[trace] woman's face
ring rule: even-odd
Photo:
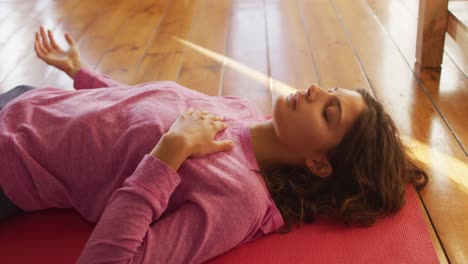
[[[289,149],[294,152],[305,157],[312,157],[318,154],[325,154],[334,147],[337,146],[359,115],[363,112],[366,107],[365,103],[361,95],[355,91],[338,88],[331,89],[327,91],[314,84],[313,84],[306,90],[299,91],[286,96],[278,96],[273,107],[273,121],[277,135],[282,143]]]

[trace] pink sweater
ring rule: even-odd
[[[104,75],[81,68],[74,80],[75,91],[46,87],[27,92],[5,106],[0,113],[0,185],[11,200],[26,212],[50,208],[74,208],[86,219],[97,224],[77,263],[200,263],[235,247],[276,230],[283,225],[283,220],[268,192],[262,177],[251,169],[258,169],[250,139],[249,123],[267,119],[249,100],[230,96],[208,96],[167,81],[130,86],[121,84]],[[207,110],[217,115],[224,116],[230,127],[217,135],[215,139],[232,139],[237,143],[233,151],[216,153],[202,158],[188,158],[177,172],[158,159],[148,154],[179,115],[190,107]]]

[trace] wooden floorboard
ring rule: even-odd
[[[0,28],[3,29],[6,28],[7,19],[11,18],[12,15],[19,10],[20,10],[26,6],[27,5],[18,5],[18,3],[12,2],[0,2]],[[6,42],[5,34],[4,34],[2,29],[2,31],[0,40],[3,42]]]
[[[448,33],[446,35],[445,41],[445,45],[444,50],[446,54],[456,67],[463,73],[465,77],[468,77],[468,54],[452,39]],[[444,61],[448,60],[447,59],[446,60],[444,56]]]
[[[0,48],[6,43],[24,26],[25,17],[33,18],[37,16],[41,11],[53,2],[50,0],[46,0],[44,1],[40,1],[33,5],[29,3],[19,2],[21,1],[13,2],[6,2],[4,3],[0,2]]]
[[[101,1],[97,3],[93,3],[89,1],[68,1],[60,2],[50,6],[42,12],[38,20],[39,23],[33,24],[27,29],[28,33],[32,31],[34,32],[39,31],[39,25],[42,25],[53,32],[58,44],[66,50],[68,46],[63,36],[67,31],[78,43],[86,29],[93,26],[96,18],[100,13],[100,9],[106,6],[109,1]],[[3,82],[6,87],[13,87],[18,84],[19,79],[21,83],[34,86],[51,85],[62,87],[68,89],[72,89],[72,81],[65,75],[59,71],[46,65],[38,59],[33,49],[33,40],[34,34],[28,37],[28,51],[16,65]],[[55,13],[54,18],[59,22],[56,24],[50,23],[47,19],[50,13]],[[61,10],[61,12],[56,12],[53,10]]]
[[[271,92],[269,87],[268,50],[266,35],[265,9],[263,0],[235,0],[233,1],[227,45],[226,56],[249,68],[242,68],[236,67],[236,64],[226,64],[224,71],[222,90],[220,95],[240,96],[255,101],[262,112],[266,115],[271,115],[272,107]]]
[[[147,49],[148,43],[156,33],[162,18],[165,14],[169,1],[160,1],[156,2],[152,0],[146,0],[135,3],[136,9],[129,15],[121,26],[118,31],[118,36],[108,45],[113,48],[107,51],[100,62],[97,68],[99,71],[109,75],[121,82],[129,84],[137,84],[133,82],[137,64],[140,62],[140,58]]]
[[[101,60],[113,47],[108,44],[114,41],[114,39],[119,37],[119,31],[122,24],[126,23],[127,16],[135,10],[136,6],[134,2],[123,0],[118,0],[116,1],[112,1],[112,4],[105,8],[97,9],[99,10],[98,14],[93,21],[92,26],[84,28],[82,32],[79,32],[78,38],[75,40],[80,50],[81,56],[86,67],[96,70]],[[63,87],[67,89],[73,89],[73,81],[65,75],[58,71],[54,71],[43,81],[42,85],[50,85],[58,87]],[[64,32],[69,31],[69,27],[65,26],[59,31]]]
[[[441,73],[435,73],[430,71],[418,73],[414,66],[415,62],[415,57],[417,24],[417,20],[405,7],[400,0],[381,0],[379,1],[369,1],[371,7],[373,11],[377,16],[404,58],[415,73],[419,75],[423,86],[430,95],[431,100],[433,101],[437,110],[441,113],[455,133],[460,144],[466,154],[468,145],[468,126],[464,125],[468,123],[468,115],[462,113],[468,113],[468,104],[464,103],[468,100],[468,80],[466,76],[450,57],[445,52],[444,56]],[[433,80],[439,80],[437,83]],[[452,47],[452,52],[455,52]]]
[[[372,93],[368,82],[359,61],[356,57],[352,46],[347,38],[346,33],[341,24],[340,18],[337,16],[333,6],[329,0],[315,0],[311,1],[299,0],[299,8],[302,12],[301,15],[303,19],[313,57],[314,63],[317,70],[318,84],[326,88],[331,88],[336,86],[344,88],[363,88]]]
[[[158,32],[148,48],[137,69],[134,82],[138,83],[159,80],[169,80],[176,81],[178,77],[181,66],[186,49],[185,45],[174,40],[174,36],[183,39],[187,39],[190,33],[192,21],[197,3],[198,1],[172,0],[166,15],[161,23],[161,28]]]
[[[268,43],[268,55],[270,74],[273,81],[272,86],[275,91],[283,86],[287,86],[286,92],[291,89],[296,90],[300,90],[308,88],[311,83],[318,83],[316,68],[313,61],[311,48],[309,46],[308,37],[304,25],[304,19],[299,9],[298,1],[278,0],[276,1],[266,1],[265,13]]]
[[[213,96],[219,95],[222,78],[224,63],[199,51],[189,44],[197,45],[204,48],[221,56],[225,55],[230,14],[231,14],[231,1],[220,1],[202,0],[197,2],[196,13],[192,22],[191,34],[187,40],[188,41],[184,58],[182,63],[177,81],[180,84],[203,93]],[[206,33],[209,28],[210,34]]]
[[[53,7],[50,1],[40,1],[30,5],[25,6],[18,11],[15,11],[11,16],[7,17],[8,22],[1,23],[5,27],[11,27],[11,29],[4,28],[2,30],[6,32],[2,37],[0,49],[0,58],[2,58],[2,63],[0,63],[0,83],[3,83],[6,78],[16,67],[19,62],[33,52],[33,40],[34,38],[33,31],[41,21],[41,14],[45,13]],[[5,87],[0,85],[0,91],[4,91],[12,87]],[[21,13],[21,11],[26,11],[29,9],[30,13]],[[23,14],[23,17],[17,17],[18,14]],[[18,29],[17,25],[22,25]],[[18,3],[19,5],[23,6],[22,4]],[[26,15],[28,18],[24,19]],[[13,22],[11,25],[9,21]]]
[[[22,83],[40,86],[50,86],[72,89],[72,81],[64,74],[45,65],[34,55],[33,44],[34,33],[41,23],[54,31],[59,44],[65,44],[63,34],[68,31],[76,40],[87,67],[101,71],[122,82],[134,84],[158,80],[173,80],[193,89],[211,95],[233,95],[253,100],[266,115],[271,115],[274,92],[305,89],[313,82],[325,87],[364,88],[376,96],[395,120],[402,134],[412,140],[411,146],[417,158],[421,159],[432,179],[427,188],[420,192],[422,199],[421,204],[427,210],[425,218],[441,263],[468,263],[468,224],[467,219],[468,197],[468,157],[466,151],[468,144],[468,110],[467,55],[450,39],[446,40],[444,59],[440,76],[431,72],[417,73],[413,67],[415,55],[418,0],[225,0],[221,1],[201,0],[195,1],[183,0],[105,1],[79,0],[62,1],[43,0],[39,1],[0,1],[0,93]]]

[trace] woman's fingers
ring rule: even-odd
[[[234,145],[232,140],[226,140],[216,141],[214,140],[217,134],[228,127],[228,123],[224,122],[222,117],[214,115],[206,111],[190,108],[181,115],[171,126],[167,133],[178,136],[183,138],[187,145],[188,151],[191,157],[202,157],[216,152],[233,149]]]
[[[224,119],[224,117],[211,114],[210,112],[202,110],[194,110],[193,108],[189,108],[183,115],[186,117],[190,116],[188,115],[193,115],[203,120],[221,121],[225,120]]]
[[[198,117],[200,117],[208,114],[209,113],[208,111],[200,110],[196,110],[193,112],[193,116],[194,115]]]
[[[192,114],[194,110],[193,108],[189,108],[183,115],[185,117],[186,117]]]
[[[48,53],[43,46],[39,36],[39,33],[36,32],[36,36],[35,47],[36,51],[39,52],[39,53],[42,57],[46,56],[47,52]]]
[[[58,45],[57,45],[53,35],[51,31],[49,30],[48,29],[48,34],[50,42],[51,45],[53,49],[57,49],[58,50],[60,49]]]
[[[44,28],[41,25],[40,30],[40,32],[42,40],[42,42],[41,40],[43,46],[47,52],[51,51],[52,49],[47,38]]]
[[[211,114],[209,118],[214,119],[212,120],[220,121],[224,120],[224,117],[220,116],[212,115]]]
[[[65,38],[67,42],[70,46],[74,46],[75,44],[75,42],[71,36],[67,33],[65,33]]]
[[[216,126],[217,130],[223,130],[227,128],[228,127],[228,123],[224,122],[222,122],[212,121],[216,123]]]
[[[235,145],[234,141],[230,140],[223,140],[219,141],[213,141],[212,144],[214,145],[215,151],[215,152],[222,151],[228,151],[232,149]]]
[[[34,48],[37,56],[42,59],[43,59],[44,56],[38,47],[38,43],[36,41],[34,44]]]

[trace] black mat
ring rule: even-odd
[[[26,85],[20,85],[0,95],[0,110],[9,102],[20,95],[35,88],[35,87],[30,86]]]

